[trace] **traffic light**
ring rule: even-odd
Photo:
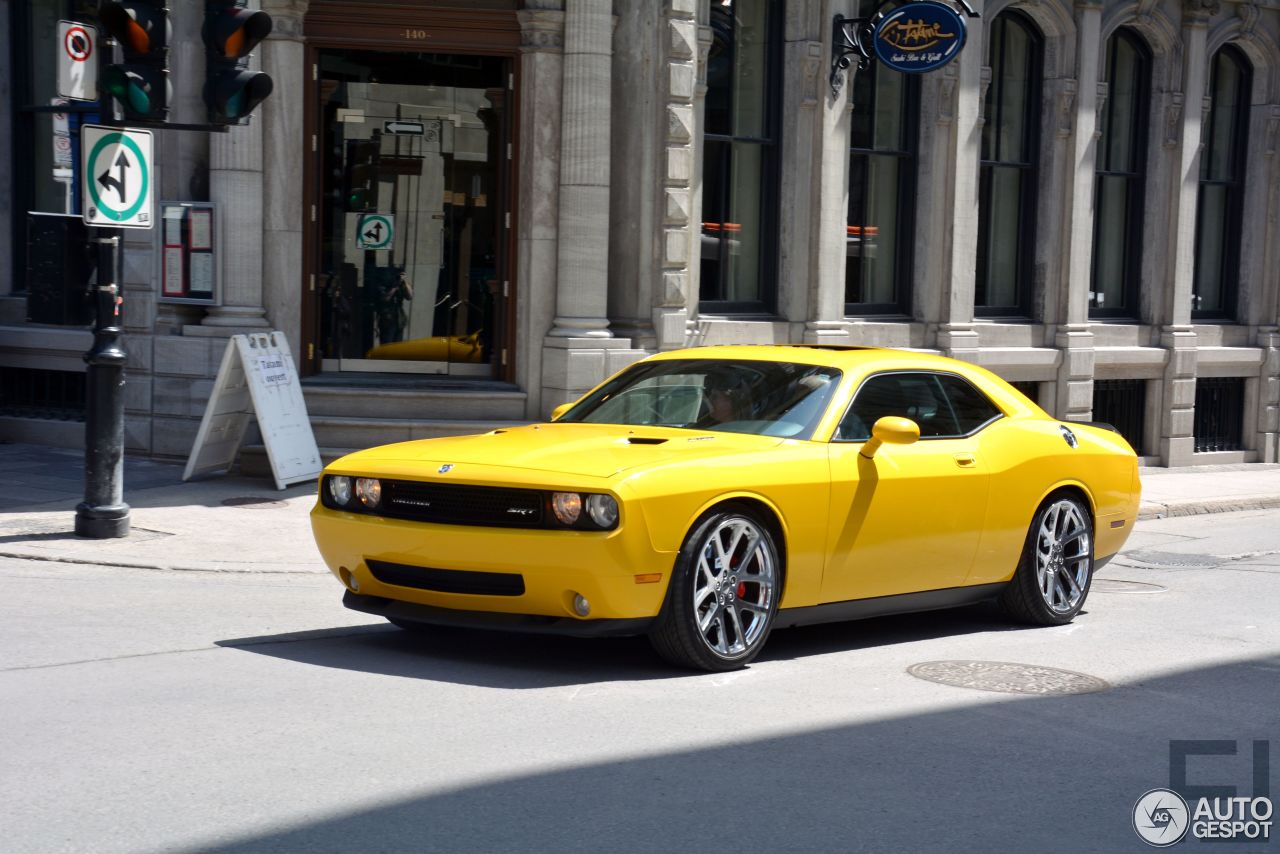
[[[124,62],[106,66],[99,78],[99,92],[118,103],[126,121],[157,123],[167,121],[171,96],[167,65],[170,34],[168,9],[164,0],[104,0],[99,7],[99,20],[103,28],[121,46]]]
[[[348,160],[346,206],[346,211],[361,212],[376,209],[375,193],[378,174],[379,141],[358,140],[348,142]]]
[[[206,48],[206,80],[203,97],[208,110],[208,122],[220,125],[241,124],[253,109],[271,94],[273,87],[271,77],[264,72],[248,70],[248,55],[272,30],[272,19],[268,13],[246,9],[244,0],[206,0],[203,36]]]

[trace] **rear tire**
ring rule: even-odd
[[[713,672],[738,670],[754,660],[765,644],[776,615],[781,588],[780,564],[777,548],[767,526],[751,512],[735,508],[713,511],[696,523],[677,556],[664,605],[648,638],[661,657],[676,665]]]
[[[1000,603],[1009,615],[1021,622],[1047,626],[1068,624],[1080,612],[1087,597],[1093,576],[1093,526],[1089,510],[1079,498],[1059,493],[1045,502],[1037,511],[1031,524],[1017,570],[1000,597]]]

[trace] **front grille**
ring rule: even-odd
[[[366,560],[367,565],[374,577],[380,582],[391,585],[440,592],[466,594],[504,596],[520,596],[526,591],[521,574],[452,570],[406,565],[375,560]]]
[[[409,520],[449,524],[536,528],[544,527],[544,500],[541,491],[531,490],[392,480],[383,480],[382,504],[378,512],[385,516]]]

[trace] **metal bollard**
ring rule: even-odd
[[[85,500],[76,507],[75,533],[80,536],[94,538],[117,538],[126,536],[130,529],[130,509],[123,499],[124,405],[123,389],[126,353],[123,347],[120,314],[121,300],[116,275],[119,247],[119,236],[93,238],[97,248],[97,285],[94,293],[96,312],[93,347],[83,356],[87,364],[87,396],[85,465],[86,477]]]

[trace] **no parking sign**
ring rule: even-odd
[[[97,99],[97,77],[98,59],[94,56],[97,39],[96,27],[72,21],[60,20],[58,24],[57,69],[57,91],[60,96],[71,99],[92,101]]]

